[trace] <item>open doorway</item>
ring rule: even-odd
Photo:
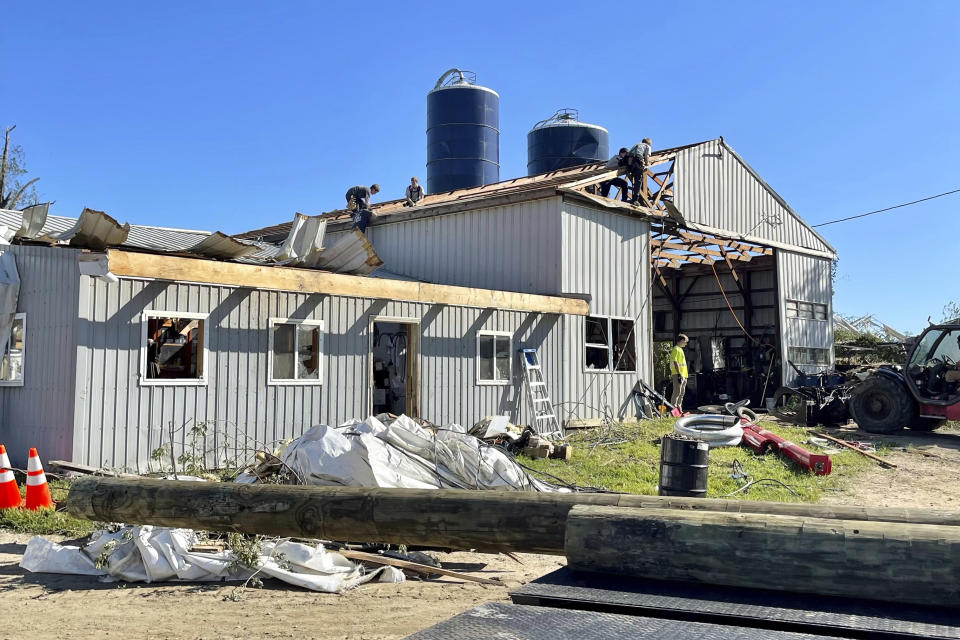
[[[370,406],[374,416],[381,413],[404,414],[419,419],[419,321],[415,319],[377,317],[371,320],[370,381]]]

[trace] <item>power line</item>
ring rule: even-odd
[[[868,216],[908,206],[922,202],[942,197],[948,195],[960,192],[960,188],[950,191],[917,200],[861,214],[822,223],[811,225],[813,227],[819,227]]]

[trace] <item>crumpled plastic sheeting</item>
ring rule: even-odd
[[[285,447],[280,456],[283,462],[298,475],[305,484],[333,486],[352,486],[394,488],[428,488],[499,489],[523,491],[567,491],[531,477],[503,450],[485,444],[455,424],[440,430],[435,436],[407,416],[401,416],[388,426],[373,416],[363,422],[353,421],[336,428],[318,424]]]
[[[255,574],[253,570],[235,565],[233,551],[211,552],[190,552],[198,537],[193,530],[146,526],[127,526],[116,532],[101,531],[94,534],[91,541],[83,547],[61,545],[37,536],[28,541],[20,566],[30,572],[87,575],[100,576],[102,581],[151,582],[176,581],[243,581]],[[325,550],[324,546],[283,541],[262,543],[259,573],[301,587],[321,592],[338,593],[377,578],[382,582],[401,582],[405,579],[402,571],[393,567],[384,567],[368,573],[338,553]],[[96,567],[97,558],[106,558],[101,568]]]

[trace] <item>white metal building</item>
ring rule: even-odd
[[[528,419],[516,354],[520,347],[538,348],[552,397],[563,419],[589,421],[633,415],[631,392],[638,379],[654,380],[654,343],[682,331],[694,338],[688,357],[698,370],[756,359],[755,352],[782,354],[808,370],[832,363],[830,260],[836,255],[721,139],[655,153],[649,170],[650,192],[639,208],[596,195],[595,183],[613,177],[602,166],[590,165],[427,197],[413,209],[394,201],[377,205],[364,239],[342,211],[228,237],[218,234],[121,225],[101,215],[31,221],[16,212],[0,212],[19,274],[18,325],[6,347],[0,385],[0,439],[21,463],[28,446],[40,446],[45,458],[61,458],[95,466],[143,468],[170,429],[206,423],[264,444],[290,437],[319,422],[334,424],[380,409],[401,410],[437,423],[470,424],[490,414],[506,414],[519,423]],[[775,375],[788,381],[794,371],[784,362]],[[722,388],[732,396],[749,389]]]

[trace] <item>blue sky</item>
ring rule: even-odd
[[[0,124],[18,124],[15,136],[43,198],[57,200],[52,213],[76,216],[87,205],[129,222],[238,232],[288,219],[297,211],[313,214],[339,207],[348,186],[380,182],[384,198],[399,197],[411,174],[425,178],[425,94],[444,70],[456,66],[477,71],[478,80],[501,94],[501,179],[525,174],[525,135],[532,124],[562,107],[577,107],[583,119],[609,128],[612,146],[651,136],[655,149],[722,136],[811,224],[900,203],[960,187],[960,2],[779,2],[686,2],[637,5],[497,3],[458,6],[452,3],[179,2],[143,3],[7,2],[0,45]],[[873,314],[894,327],[916,332],[950,300],[960,300],[957,241],[960,234],[960,193],[895,212],[822,229],[841,255],[834,307],[844,314]]]

